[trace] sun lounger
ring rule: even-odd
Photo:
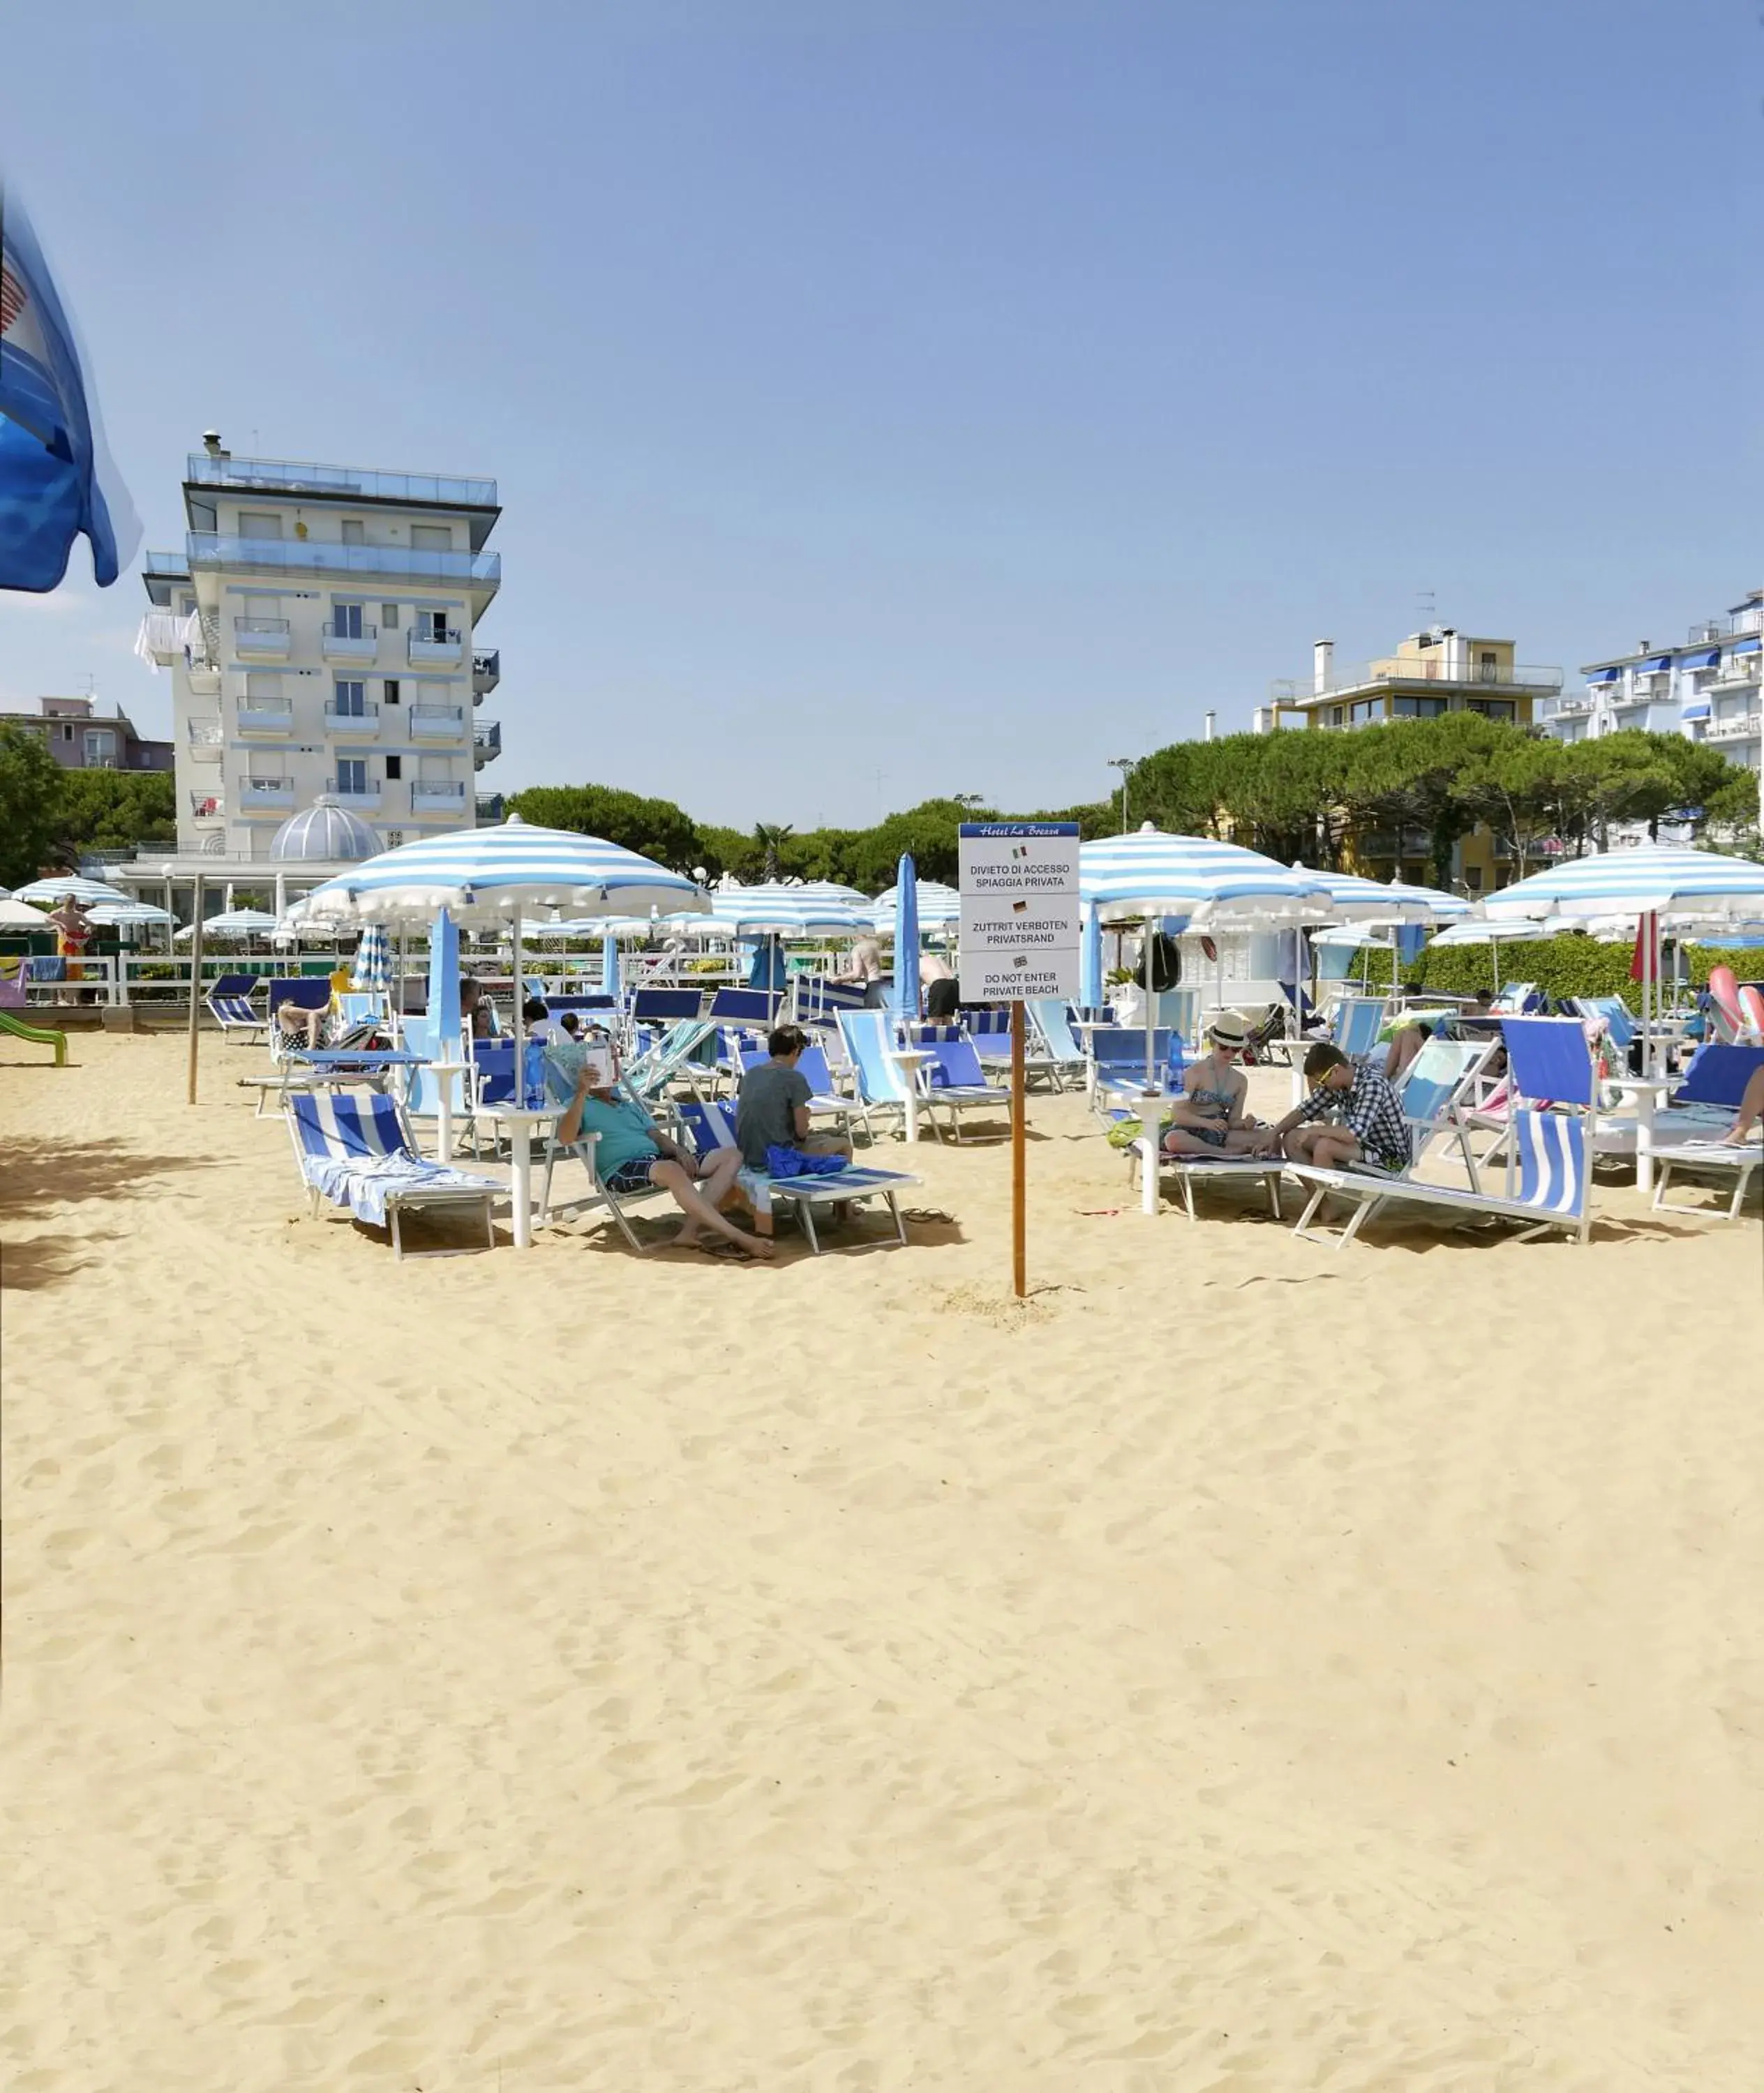
[[[223,1034],[249,1035],[262,1032],[268,1020],[266,1014],[256,1009],[252,1000],[254,991],[261,984],[258,977],[245,973],[232,973],[217,976],[205,997],[206,1007]]]
[[[795,1216],[813,1254],[821,1254],[816,1216],[834,1207],[883,1200],[894,1222],[897,1242],[904,1246],[908,1241],[898,1202],[901,1191],[923,1181],[916,1176],[851,1164],[837,1172],[784,1179],[743,1168],[737,1181],[757,1211],[774,1212],[781,1207]],[[736,1146],[734,1109],[724,1101],[687,1103],[681,1107],[681,1117],[696,1152],[702,1157],[716,1149]]]
[[[921,1025],[908,1028],[908,1045],[929,1057],[917,1070],[922,1098],[930,1112],[935,1132],[935,1112],[947,1111],[956,1140],[960,1144],[963,1115],[973,1111],[1008,1118],[1012,1107],[1009,1088],[989,1082],[971,1039],[961,1027]]]
[[[1146,1036],[1143,1029],[1127,1027],[1098,1027],[1090,1029],[1089,1099],[1093,1110],[1107,1120],[1118,1117],[1122,1112],[1138,1112],[1144,1095],[1146,1064]],[[1180,1046],[1170,1029],[1157,1028],[1152,1034],[1152,1063],[1154,1078],[1166,1098],[1179,1089],[1182,1064]]]
[[[488,1247],[495,1247],[491,1205],[507,1193],[496,1181],[426,1160],[418,1155],[407,1122],[396,1101],[382,1093],[296,1094],[288,1100],[288,1117],[294,1150],[317,1216],[322,1198],[349,1211],[360,1221],[389,1229],[396,1259],[404,1257],[400,1220],[405,1208],[482,1204]]]
[[[1032,1036],[1037,1040],[1040,1055],[1051,1069],[1055,1087],[1063,1090],[1068,1081],[1083,1081],[1087,1069],[1087,1059],[1080,1039],[1073,1030],[1069,1005],[1059,997],[1032,998],[1025,1007]]]
[[[810,1086],[811,1095],[807,1106],[812,1117],[836,1120],[841,1130],[849,1135],[853,1118],[862,1118],[862,1109],[857,1099],[839,1093],[822,1050],[818,1046],[804,1046],[797,1060],[797,1071]],[[765,1064],[770,1057],[765,1046],[758,1044],[743,1053],[739,1073]]]
[[[700,990],[671,987],[639,987],[633,995],[630,1015],[633,1024],[662,1024],[670,1025],[700,1018],[704,998]]]
[[[904,1124],[908,1108],[910,1085],[904,1064],[892,1058],[893,1021],[886,1012],[866,1009],[840,1009],[837,1014],[838,1029],[850,1061],[855,1086],[856,1101],[867,1133],[873,1140],[873,1120],[878,1116],[895,1116]]]
[[[1329,1040],[1355,1062],[1363,1061],[1376,1052],[1389,1010],[1388,1000],[1376,998],[1343,997],[1337,999],[1330,1013]]]
[[[1591,1128],[1586,1115],[1523,1107],[1513,1116],[1513,1148],[1517,1174],[1509,1167],[1510,1190],[1499,1194],[1425,1182],[1409,1174],[1393,1177],[1369,1169],[1327,1170],[1302,1163],[1288,1164],[1288,1174],[1311,1188],[1311,1197],[1294,1228],[1295,1234],[1312,1241],[1333,1241],[1337,1249],[1353,1241],[1367,1220],[1387,1206],[1411,1206],[1428,1218],[1458,1221],[1490,1218],[1523,1222],[1521,1239],[1554,1229],[1571,1233],[1583,1244],[1589,1235]],[[1313,1231],[1311,1224],[1330,1198],[1345,1200],[1354,1208],[1345,1228],[1333,1238]]]
[[[700,1057],[717,1028],[709,1020],[692,1017],[672,1023],[651,1046],[624,1068],[621,1085],[646,1104],[661,1096],[670,1083],[683,1079],[696,1087],[713,1077],[713,1068]]]

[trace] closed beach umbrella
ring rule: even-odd
[[[1086,1009],[1099,1008],[1103,1002],[1103,960],[1101,922],[1097,904],[1093,901],[1085,904],[1081,956],[1079,1002]]]
[[[437,913],[430,931],[430,958],[426,1012],[427,1020],[434,1025],[438,1058],[449,1062],[455,1058],[459,1048],[462,1020],[460,997],[460,971],[458,931],[449,912],[444,908]]]
[[[921,1011],[919,965],[919,923],[916,867],[911,854],[903,854],[899,862],[895,889],[895,950],[891,1002],[894,1015],[903,1025],[917,1022]]]
[[[387,994],[390,983],[390,956],[388,935],[384,924],[371,923],[362,930],[354,956],[351,972],[351,987],[358,992]]]
[[[619,954],[616,934],[609,930],[602,939],[602,992],[618,999],[621,994]]]

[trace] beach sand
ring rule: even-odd
[[[1147,1220],[1074,1100],[1034,1105],[1029,1306],[1008,1302],[1008,1150],[921,1146],[913,1246],[741,1268],[680,1253],[639,1260],[600,1234],[396,1268],[382,1237],[306,1215],[284,1131],[230,1085],[258,1056],[205,1038],[202,1106],[185,1107],[180,1038],[78,1036],[65,1072],[0,1042],[7,1692],[0,2063],[10,2093],[691,2088],[691,2093],[1229,2093],[1757,2088],[1764,2048],[1760,1228],[1648,1214],[1633,1190],[1601,1184],[1592,1247],[1389,1229],[1339,1255],[1253,1220],[1253,1190]]]

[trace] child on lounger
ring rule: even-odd
[[[1240,1157],[1263,1152],[1268,1130],[1243,1112],[1248,1082],[1235,1064],[1248,1046],[1248,1027],[1238,1012],[1220,1012],[1208,1029],[1209,1051],[1185,1069],[1181,1094],[1175,1100],[1161,1145],[1164,1153],[1173,1156],[1198,1158]]]
[[[1289,1159],[1335,1169],[1366,1164],[1397,1174],[1407,1170],[1411,1159],[1407,1127],[1398,1095],[1386,1077],[1369,1065],[1356,1065],[1341,1049],[1330,1042],[1318,1042],[1307,1053],[1302,1072],[1311,1089],[1299,1106],[1268,1132],[1266,1153],[1277,1149]]]

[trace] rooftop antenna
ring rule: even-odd
[[[1424,631],[1430,630],[1437,622],[1436,592],[1431,588],[1423,588],[1417,591],[1418,629]]]

